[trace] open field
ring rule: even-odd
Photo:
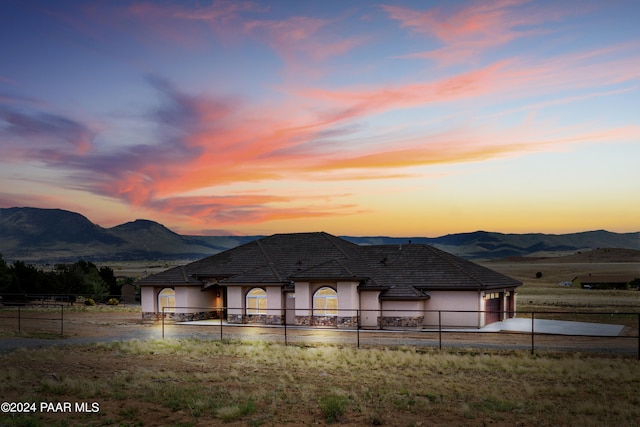
[[[640,277],[640,262],[600,262],[582,263],[550,262],[540,261],[522,262],[487,262],[482,265],[519,280],[524,284],[518,290],[518,309],[527,310],[568,308],[575,309],[600,309],[604,311],[616,310],[621,311],[632,311],[636,312],[640,310],[640,291],[634,290],[592,290],[558,286],[560,282],[571,281],[575,276],[598,275],[627,275],[631,277]],[[541,278],[535,278],[538,272],[542,273]]]
[[[58,426],[85,425],[187,426],[304,425],[384,425],[397,426],[442,425],[631,426],[640,418],[640,363],[633,359],[546,355],[529,355],[525,353],[486,353],[470,351],[442,352],[404,348],[359,349],[333,346],[285,346],[261,342],[249,343],[167,339],[17,351],[0,356],[0,364],[4,367],[0,391],[2,401],[35,402],[39,409],[42,402],[86,402],[89,408],[99,407],[99,412],[38,413],[29,415],[0,415],[2,425]]]

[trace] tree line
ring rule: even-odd
[[[16,261],[9,265],[0,254],[0,294],[5,301],[23,299],[28,295],[53,295],[86,296],[96,300],[101,300],[108,296],[120,296],[121,288],[125,282],[116,278],[112,268],[104,266],[99,268],[92,262],[81,260],[71,264],[56,264],[51,271],[46,271],[20,261]]]

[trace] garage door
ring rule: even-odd
[[[500,320],[500,298],[493,298],[485,301],[485,311],[486,309],[485,318],[485,324],[488,324],[496,322]]]

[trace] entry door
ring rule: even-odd
[[[285,320],[287,325],[295,325],[295,293],[289,291],[286,295],[286,302],[285,306],[286,310]]]

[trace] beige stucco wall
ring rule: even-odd
[[[361,291],[360,294],[361,322],[361,326],[368,327],[378,326],[377,318],[380,314],[380,303],[379,299],[380,291]]]
[[[267,296],[267,315],[281,316],[284,315],[283,309],[283,298],[282,287],[279,285],[275,286],[263,286],[262,288],[266,290]]]
[[[382,302],[382,317],[418,317],[423,316],[424,305],[424,301],[420,300],[416,301],[391,301],[387,300]]]
[[[295,307],[296,305],[295,314],[297,316],[307,316],[311,314],[312,300],[310,287],[310,283],[306,282],[295,282]]]
[[[431,312],[427,312],[425,316],[424,325],[431,327],[438,327],[439,320],[437,310],[441,310],[441,317],[442,327],[482,327],[484,324],[484,318],[483,314],[477,312],[484,309],[482,297],[482,293],[478,291],[429,291],[430,299],[426,301],[425,310],[436,310]],[[469,313],[452,312],[454,311],[473,311]]]
[[[181,313],[185,313],[204,312],[209,310],[214,304],[214,294],[210,291],[202,291],[200,286],[180,286],[175,288],[175,294],[176,312]]]
[[[227,299],[228,315],[236,314],[238,315],[242,315],[244,311],[245,301],[245,293],[240,286],[228,286],[227,289]]]
[[[357,289],[359,282],[337,282],[338,312],[338,316],[356,316],[359,308],[359,297]]]
[[[158,292],[163,288],[157,289],[150,286],[142,286],[141,289],[141,311],[144,313],[157,313],[157,298]]]

